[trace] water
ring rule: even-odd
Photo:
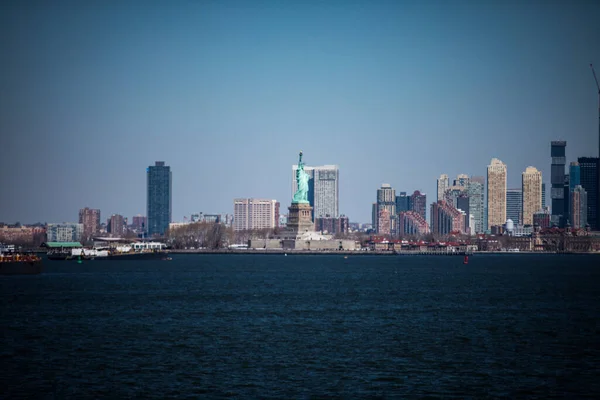
[[[38,276],[0,276],[0,369],[0,398],[196,398],[200,397],[277,398],[437,397],[454,398],[508,397],[513,398],[591,398],[600,396],[600,381],[596,377],[600,364],[600,256],[515,255],[475,256],[464,266],[461,257],[375,257],[309,256],[175,255],[173,261],[45,262],[46,271]]]

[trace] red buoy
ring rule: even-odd
[[[468,255],[465,255],[464,259],[463,264],[468,264]]]

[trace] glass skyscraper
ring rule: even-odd
[[[400,194],[396,196],[396,213],[399,213],[405,211],[409,211],[410,209],[409,199],[410,199],[406,192],[400,192]]]
[[[485,178],[478,176],[472,176],[468,182],[468,186],[467,191],[469,199],[469,211],[470,215],[473,215],[475,225],[474,227],[475,231],[470,234],[485,232],[486,228],[485,213]]]
[[[600,199],[598,199],[598,187],[599,159],[596,157],[579,157],[578,161],[580,168],[580,184],[587,193],[587,223],[589,223],[592,230],[600,230],[598,218],[598,205]]]
[[[172,211],[172,174],[169,166],[165,166],[165,162],[157,161],[154,166],[147,167],[147,221],[148,225],[146,229],[148,236],[159,235],[164,235],[168,228],[171,221]]]
[[[566,160],[565,155],[566,141],[551,141],[551,203],[551,222],[553,225],[562,226],[565,222],[563,217],[565,208],[564,190],[565,178],[565,168]]]
[[[516,225],[521,223],[522,207],[522,203],[523,195],[521,189],[507,189],[506,194],[506,216],[507,220],[511,219],[514,223]]]

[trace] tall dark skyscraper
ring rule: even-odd
[[[542,183],[542,208],[545,208],[546,206],[546,184],[544,183]]]
[[[598,169],[599,159],[595,157],[579,157],[578,161],[580,168],[580,184],[587,193],[587,222],[593,230],[600,230],[600,225],[598,219],[599,202],[598,193]]]
[[[511,219],[515,225],[521,224],[522,214],[522,206],[523,194],[522,189],[507,189],[506,194],[506,216],[507,220]]]
[[[157,161],[154,166],[149,166],[147,170],[147,233],[149,237],[156,234],[162,235],[166,232],[171,221],[172,209],[172,175],[169,166],[165,166],[165,162]]]
[[[396,213],[399,213],[405,211],[409,211],[410,209],[409,201],[410,197],[408,197],[406,192],[400,192],[396,197]]]
[[[566,159],[565,157],[566,141],[551,141],[551,203],[552,210],[551,219],[551,224],[559,226],[564,225],[563,217],[565,206],[564,196],[565,170]]]

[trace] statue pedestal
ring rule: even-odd
[[[314,222],[312,221],[311,212],[313,208],[307,203],[292,203],[290,207],[288,207],[289,212],[287,222],[287,231],[296,233],[298,235],[308,232],[314,232]]]
[[[287,221],[287,226],[278,236],[282,243],[283,249],[292,249],[296,248],[296,241],[301,239],[306,233],[314,232],[314,224],[311,217],[312,207],[307,203],[292,203],[288,209],[289,211]]]

